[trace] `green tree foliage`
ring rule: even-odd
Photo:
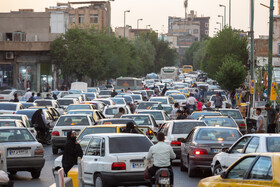
[[[238,60],[235,56],[226,56],[222,61],[222,66],[217,70],[216,75],[215,77],[222,89],[228,90],[229,91],[233,91],[238,88],[240,87],[240,86],[244,81],[246,77],[247,73],[246,69],[243,64],[242,61]]]
[[[239,32],[235,31],[234,31],[230,28],[226,28],[219,32],[214,38],[210,39],[208,44],[207,45],[205,59],[201,62],[203,63],[201,66],[205,72],[207,72],[209,77],[214,78],[217,72],[222,65],[223,63],[224,58],[229,55],[234,57],[237,61],[241,61],[243,65],[244,64],[247,64],[248,60],[247,37],[241,37]]]
[[[194,53],[199,49],[200,43],[201,42],[195,42],[189,47],[191,48],[186,49],[182,62],[182,65],[190,65],[194,66],[194,59],[193,61]]]

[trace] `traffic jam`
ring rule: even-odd
[[[27,91],[12,89],[3,90],[0,95],[0,169],[10,177],[20,171],[29,172],[34,180],[40,178],[42,170],[45,164],[45,147],[51,146],[52,153],[56,158],[53,164],[53,168],[63,168],[66,177],[77,163],[77,158],[81,156],[84,167],[83,172],[83,182],[87,185],[92,185],[96,187],[113,186],[136,186],[140,185],[153,186],[178,186],[174,180],[174,173],[171,167],[177,164],[186,177],[196,177],[203,172],[208,172],[208,176],[199,182],[198,187],[225,186],[280,186],[279,166],[280,162],[280,134],[257,133],[256,129],[259,111],[265,116],[263,123],[265,124],[266,118],[265,102],[259,104],[259,108],[250,108],[239,100],[235,106],[231,101],[230,94],[220,88],[216,81],[208,78],[206,74],[200,71],[192,71],[192,67],[187,66],[182,69],[175,67],[163,67],[159,75],[152,73],[142,78],[120,77],[109,83],[96,87],[90,87],[84,82],[73,82],[69,90],[57,91],[37,94],[29,89]],[[249,118],[256,123],[246,124]]]

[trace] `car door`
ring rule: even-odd
[[[259,150],[260,138],[258,137],[253,137],[247,145],[244,152],[246,154],[252,153],[256,153],[260,151],[257,150]]]
[[[99,168],[99,163],[101,155],[101,138],[97,137],[93,137],[89,144],[88,145],[87,149],[83,157],[84,165],[84,172],[85,182],[88,183],[92,183],[93,179],[93,175],[96,171],[100,171]]]
[[[186,167],[188,165],[187,160],[189,152],[191,148],[191,143],[192,145],[193,138],[195,134],[195,129],[193,129],[186,138],[186,139],[181,145],[181,159],[183,160],[181,160]]]

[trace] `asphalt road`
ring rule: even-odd
[[[10,176],[11,179],[14,183],[14,187],[48,187],[52,184],[54,183],[54,178],[52,173],[52,169],[54,161],[58,155],[52,155],[51,146],[47,146],[46,148],[45,146],[45,157],[46,161],[43,170],[42,170],[40,178],[38,179],[33,180],[30,173],[28,172],[19,172],[15,175],[14,176]],[[209,176],[209,173],[198,172],[198,177],[194,178],[189,178],[186,172],[182,172],[181,173],[180,168],[178,163],[175,163],[173,167],[175,179],[174,182],[175,182],[174,186],[177,187],[197,187],[199,180],[208,176]]]

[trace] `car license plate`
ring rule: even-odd
[[[132,162],[131,166],[132,164],[132,168],[144,168],[145,164],[144,166],[144,162]]]
[[[212,152],[215,153],[220,153],[222,149],[212,149]]]
[[[8,157],[17,157],[28,156],[32,156],[30,154],[30,150],[26,149],[19,149],[17,150],[8,150]]]
[[[160,178],[159,180],[159,184],[169,184],[170,183],[170,179],[168,178]]]

